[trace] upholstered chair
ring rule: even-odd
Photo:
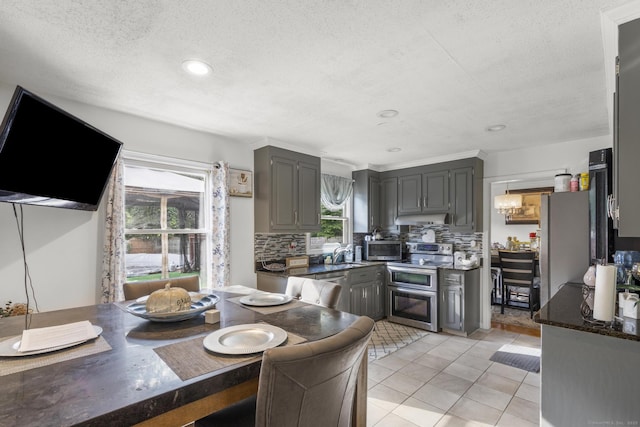
[[[172,287],[179,287],[189,291],[196,292],[200,290],[199,276],[195,275],[190,276],[184,276],[176,278],[147,280],[147,281],[128,282],[124,283],[123,288],[125,300],[133,300],[150,294],[154,291],[161,289],[164,289],[166,284],[170,283]]]
[[[298,426],[303,427],[346,427],[352,425],[354,402],[356,395],[358,374],[360,369],[366,369],[367,349],[374,326],[374,321],[368,317],[362,316],[345,329],[334,335],[318,341],[268,349],[263,354],[257,395],[239,402],[195,422],[195,427],[243,427],[247,426],[272,427]],[[365,389],[358,391],[366,393],[366,381],[362,381]]]
[[[285,294],[290,295],[302,301],[330,308],[335,308],[339,301],[341,290],[341,285],[337,283],[328,281],[318,280],[308,278],[292,276],[288,278]]]

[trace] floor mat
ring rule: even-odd
[[[427,331],[382,320],[376,322],[371,340],[368,347],[369,359],[371,361],[382,358],[415,341],[430,333]]]
[[[532,372],[540,372],[540,349],[528,347],[512,345],[504,345],[490,357],[490,360],[499,363]]]

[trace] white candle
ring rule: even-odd
[[[616,285],[616,266],[612,265],[597,265],[596,270],[595,291],[594,300],[593,317],[594,319],[608,322],[613,321],[615,305]]]

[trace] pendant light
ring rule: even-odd
[[[503,195],[499,195],[494,198],[494,207],[500,214],[504,215],[508,218],[517,213],[521,211],[522,207],[522,194],[509,194],[508,184],[507,182],[507,187],[506,194]]]

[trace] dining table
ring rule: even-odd
[[[286,330],[287,338],[280,346],[320,340],[338,333],[353,323],[360,316],[296,300],[275,306],[257,307],[238,302],[244,295],[215,288],[200,292],[219,297],[214,306],[220,320],[211,324],[205,312],[184,320],[168,322],[154,321],[134,315],[127,309],[134,301],[107,303],[31,314],[29,328],[40,328],[87,320],[101,329],[99,337],[74,346],[51,352],[26,356],[0,356],[0,426],[182,426],[252,395],[257,392],[262,352],[247,354],[219,354],[204,347],[204,340],[222,328],[248,324],[268,324]],[[359,372],[353,419],[355,425],[366,426],[366,380],[368,359],[365,354]],[[0,317],[0,342],[22,334],[25,327],[25,316]]]

